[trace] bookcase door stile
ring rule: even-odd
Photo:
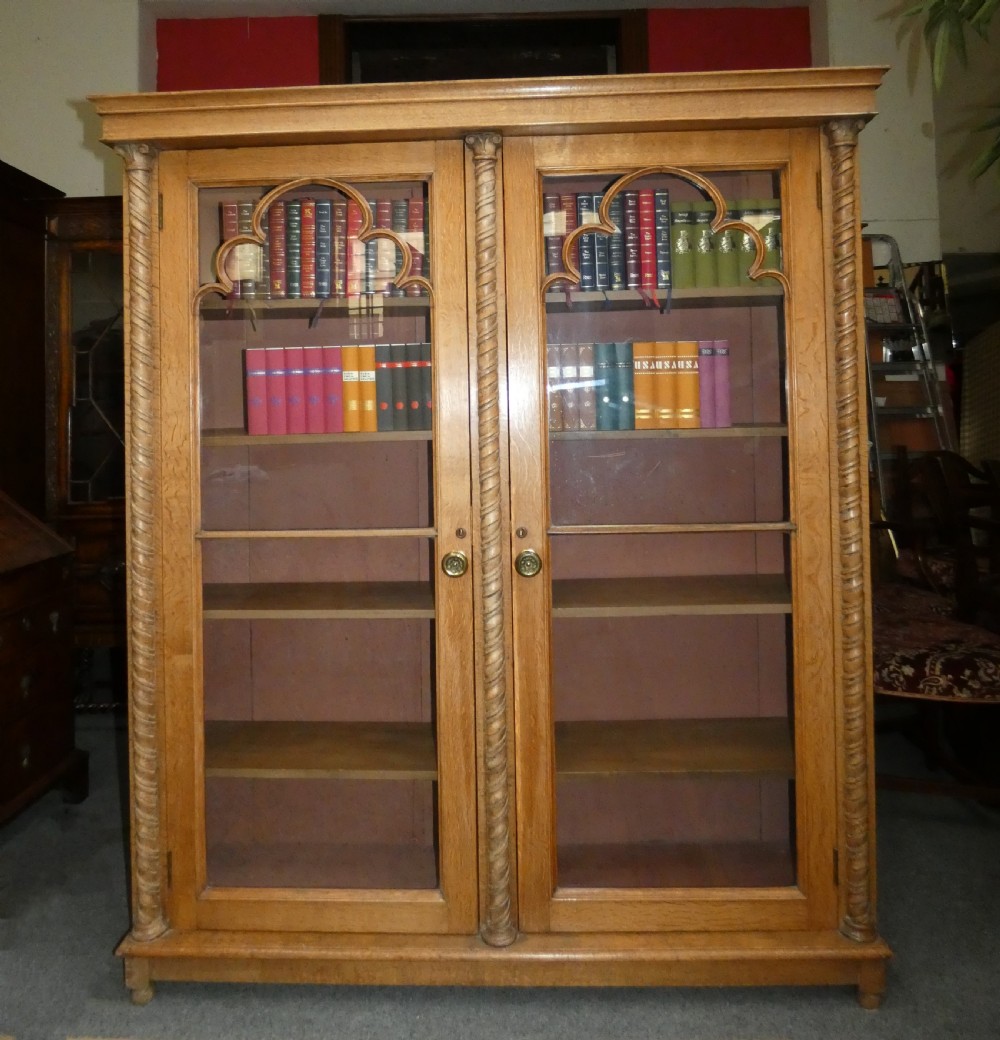
[[[454,532],[471,532],[467,399],[440,389],[469,380],[462,306],[434,307],[439,291],[459,300],[466,269],[446,236],[461,234],[461,152],[428,145],[381,149],[376,159],[350,147],[315,150],[313,180],[272,150],[249,155],[234,182],[224,154],[205,152],[169,157],[182,171],[164,187],[164,207],[189,206],[194,219],[172,225],[163,247],[186,257],[197,298],[171,314],[192,314],[191,368],[175,378],[199,391],[170,414],[190,414],[191,440],[165,441],[165,455],[191,467],[192,497],[171,517],[168,587],[192,589],[194,629],[171,626],[170,642],[193,667],[182,680],[197,696],[172,699],[167,738],[190,748],[181,781],[168,792],[174,811],[190,833],[176,867],[178,914],[198,927],[416,932],[475,931],[475,832],[467,823],[474,797],[470,643],[471,575],[441,559],[468,560],[473,549]],[[438,739],[442,727],[469,740]]]

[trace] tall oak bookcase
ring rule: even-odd
[[[300,88],[95,97],[105,140],[124,157],[126,211],[132,927],[120,948],[134,1000],[149,1000],[156,979],[499,985],[854,985],[865,1007],[879,1004],[889,952],[876,928],[864,385],[856,144],[884,70],[860,68]],[[631,192],[710,212],[694,287],[681,242],[658,279],[647,254],[617,216]],[[590,285],[589,252],[605,248],[622,283]],[[320,296],[289,295],[298,259],[308,282],[320,278]],[[736,243],[743,253],[736,283],[720,258]],[[714,417],[705,392],[725,357]]]

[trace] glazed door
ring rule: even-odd
[[[833,759],[834,632],[829,603],[833,577],[830,510],[829,369],[825,348],[824,236],[818,199],[820,148],[815,134],[778,131],[755,134],[682,134],[506,142],[504,155],[508,296],[525,302],[511,318],[509,370],[511,410],[511,538],[520,919],[524,931],[782,930],[828,925],[835,919]]]
[[[461,148],[460,144],[241,150],[237,169],[225,150],[169,154],[162,162],[163,259],[184,276],[163,285],[161,435],[164,494],[166,733],[176,771],[167,781],[172,922],[186,927],[405,932],[475,931],[476,883],[468,378]]]

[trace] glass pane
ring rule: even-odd
[[[779,281],[747,277],[757,245],[742,228],[711,230],[716,207],[699,178],[650,174],[615,187],[616,178],[545,178],[543,185],[547,273],[579,269],[580,284],[553,277],[546,292],[553,706],[556,754],[557,884],[563,887],[655,888],[789,885],[795,883],[791,559],[783,293]],[[765,267],[780,269],[780,177],[769,172],[702,173],[724,198],[724,213],[762,231]],[[606,196],[606,213],[616,232],[570,232],[594,221]]]
[[[124,491],[124,353],[122,257],[120,253],[108,250],[74,249],[71,254],[70,277],[70,315],[73,352],[72,392],[69,410],[69,479],[68,498],[70,503],[94,503],[123,498]]]
[[[253,208],[269,189],[203,190],[200,202],[202,280],[214,282],[216,257],[234,281],[231,293],[203,296],[200,315],[200,407],[206,849],[208,881],[219,886],[434,889],[439,882],[435,693],[434,539],[430,312],[425,285],[395,285],[404,246],[414,245],[412,274],[425,274],[426,186],[419,183],[335,186],[321,183],[273,193],[261,216],[267,246],[225,243],[252,230]],[[400,238],[360,241],[367,200],[373,226],[395,230]]]

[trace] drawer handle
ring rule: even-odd
[[[515,568],[518,574],[526,578],[535,576],[542,570],[542,561],[538,552],[533,549],[525,549],[519,553],[515,559]]]
[[[465,574],[468,568],[468,558],[465,553],[455,550],[447,553],[443,558],[441,564],[443,572],[450,577],[460,577]]]
[[[20,750],[20,762],[21,768],[25,769],[29,768],[31,761],[31,748],[30,744],[24,744]]]

